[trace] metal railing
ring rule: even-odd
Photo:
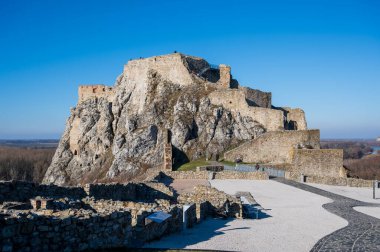
[[[234,171],[243,172],[252,172],[257,171],[257,168],[254,166],[256,165],[240,164],[236,164],[235,166],[225,165],[224,166],[224,170]],[[278,169],[270,167],[260,167],[258,170],[259,171],[265,172],[271,177],[285,177],[285,171],[283,170]]]

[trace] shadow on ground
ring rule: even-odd
[[[160,240],[159,244],[155,244],[155,241],[153,241],[144,245],[145,248],[153,248],[157,246],[161,248],[183,248],[209,240],[217,236],[225,234],[227,232],[233,231],[235,230],[250,229],[250,227],[229,228],[231,225],[227,224],[235,219],[228,219],[210,218],[205,220],[199,224],[190,229],[187,229],[180,233],[174,234],[164,237]],[[196,251],[207,251],[205,250],[193,250]]]

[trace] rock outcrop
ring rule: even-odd
[[[173,147],[173,167],[192,160],[204,157],[215,160],[226,151],[248,140],[254,139],[268,131],[273,131],[289,129],[296,130],[305,130],[307,126],[303,111],[298,109],[272,107],[270,93],[239,86],[238,82],[232,78],[229,65],[214,66],[200,58],[175,53],[167,55],[129,61],[124,67],[124,71],[117,79],[113,88],[101,85],[83,86],[79,87],[79,97],[77,106],[72,110],[53,160],[44,178],[44,183],[67,184],[80,184],[92,182],[127,181],[153,167],[162,167],[164,158],[164,143],[170,142]]]

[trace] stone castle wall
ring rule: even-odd
[[[80,103],[88,99],[95,98],[105,98],[109,100],[110,101],[112,101],[114,95],[114,91],[112,87],[110,87],[103,85],[80,85],[78,89],[78,103]]]
[[[220,105],[230,110],[234,113],[239,113],[243,116],[251,117],[259,123],[263,125],[268,131],[275,131],[284,129],[284,115],[282,111],[267,108],[257,107],[253,107],[249,106],[246,100],[245,91],[238,89],[225,89],[215,91],[209,94],[210,99],[212,104],[216,105]]]
[[[292,171],[295,173],[303,174],[307,176],[332,177],[337,178],[341,177],[345,178],[346,176],[343,166],[343,150],[339,149],[295,149],[293,155],[293,166]]]
[[[271,108],[272,104],[272,94],[269,92],[264,92],[256,89],[252,89],[248,87],[239,87],[239,90],[243,90],[247,101],[250,106],[256,106],[266,108]]]
[[[293,108],[283,107],[285,108],[280,108],[284,110],[286,115],[286,119],[285,128],[289,130],[307,130],[307,124],[304,111],[301,109],[297,108],[291,109]]]
[[[320,135],[319,130],[308,130],[304,131],[284,131],[268,132],[233,149],[224,153],[224,158],[230,161],[234,161],[241,158],[243,162],[265,164],[281,164],[292,163],[293,158],[292,153],[293,148],[306,147],[316,149],[320,149]]]

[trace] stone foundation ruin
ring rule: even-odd
[[[209,187],[197,186],[193,192],[178,197],[172,189],[161,183],[154,182],[119,184],[88,184],[82,187],[61,187],[53,185],[41,185],[29,182],[15,181],[0,182],[0,242],[2,251],[16,251],[20,250],[39,251],[80,251],[90,249],[121,247],[138,247],[149,241],[174,232],[179,232],[184,228],[190,228],[208,216],[213,216],[222,214],[226,217],[242,218],[242,206],[239,199]]]

